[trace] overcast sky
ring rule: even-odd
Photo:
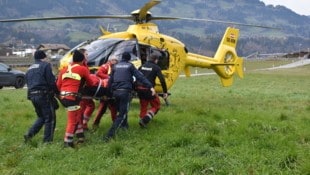
[[[282,5],[301,15],[310,15],[310,0],[260,0],[262,1],[267,5]]]

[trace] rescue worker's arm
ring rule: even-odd
[[[102,67],[101,65],[96,74],[99,78],[104,79],[110,78],[109,77],[107,67],[108,66],[104,65]]]
[[[62,84],[62,77],[64,70],[61,70],[58,75],[56,82],[56,84],[58,91],[60,91]]]
[[[112,84],[114,80],[114,75],[113,77],[114,73],[114,69],[113,68],[110,75],[110,79],[109,77],[107,85],[108,91],[110,94],[112,91]]]
[[[154,96],[156,94],[155,89],[154,89],[152,84],[149,81],[142,73],[132,66],[132,69],[134,77],[136,77],[137,80],[142,83],[145,87],[150,88],[151,92],[152,92],[152,96]]]
[[[55,76],[53,75],[51,65],[48,63],[45,70],[46,71],[45,74],[45,78],[48,84],[48,87],[50,87],[50,90],[56,93],[57,91]]]
[[[79,72],[81,73],[80,76],[84,78],[86,82],[86,83],[88,86],[92,86],[94,83],[95,85],[95,83],[91,77],[90,70],[86,67],[82,67],[81,71]]]

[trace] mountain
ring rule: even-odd
[[[278,6],[266,5],[262,2],[258,0],[193,0],[189,1],[183,0],[174,1],[170,0],[162,0],[161,3],[150,10],[153,16],[166,16],[208,19],[226,21],[268,26],[281,28],[282,30],[266,29],[242,26],[236,26],[240,31],[240,41],[238,44],[238,54],[245,56],[254,52],[270,53],[291,52],[297,51],[301,49],[308,49],[310,46],[310,17],[297,14],[283,6]],[[26,43],[37,45],[44,43],[63,43],[72,47],[82,41],[100,36],[99,25],[103,26],[111,31],[119,31],[126,30],[131,21],[112,19],[83,19],[79,20],[44,21],[38,22],[0,23],[0,43],[9,43],[13,45],[17,43]],[[31,0],[0,0],[1,9],[0,14],[0,19],[32,17],[67,16],[82,15],[126,15],[139,8],[147,2],[147,0],[137,0],[133,1],[123,0],[93,0],[88,2],[80,0],[47,0],[43,1]],[[153,21],[158,24],[161,32],[179,39],[185,43],[190,50],[209,55],[213,54],[225,30],[228,25],[210,22],[202,22],[185,20]]]

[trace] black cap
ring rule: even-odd
[[[131,58],[131,56],[129,52],[124,52],[122,55],[122,60],[129,61]]]
[[[79,62],[83,61],[85,57],[84,54],[77,50],[76,49],[73,53],[73,62]]]
[[[46,56],[45,52],[41,50],[37,50],[34,54],[34,59],[40,60],[38,59],[44,59]]]

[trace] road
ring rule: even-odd
[[[283,65],[276,67],[261,69],[259,70],[271,70],[280,69],[293,68],[302,66],[310,64],[310,59],[303,59],[298,61],[288,64],[284,65]]]

